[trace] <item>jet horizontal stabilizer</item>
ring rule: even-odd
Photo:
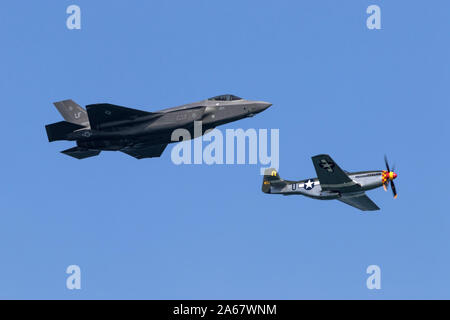
[[[55,123],[51,124],[45,126],[49,142],[51,142],[59,140],[66,140],[68,134],[73,132],[79,129],[85,128],[84,126],[77,124],[65,121]]]
[[[78,147],[74,147],[63,151],[60,152],[65,154],[78,159],[82,159],[99,155],[101,151],[97,150],[91,150],[83,148]]]

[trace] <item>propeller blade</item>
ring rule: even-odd
[[[394,180],[390,180],[391,188],[395,199],[396,197],[397,199],[397,194],[394,182],[392,181]]]
[[[390,169],[388,163],[387,157],[385,154],[384,158],[386,167],[388,172],[390,172]]]
[[[383,183],[383,187],[386,192],[387,192],[387,187],[386,183]]]

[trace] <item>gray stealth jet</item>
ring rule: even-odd
[[[227,94],[210,98],[205,100],[155,112],[148,112],[105,103],[87,105],[86,110],[71,100],[65,100],[54,104],[65,120],[45,126],[49,142],[60,140],[76,141],[77,146],[61,152],[67,155],[80,159],[96,156],[102,151],[120,151],[139,159],[146,158],[159,157],[171,140],[171,135],[174,130],[180,128],[187,129],[194,138],[194,121],[202,121],[203,135],[207,129],[211,129],[217,126],[252,116],[263,111],[272,105],[268,102],[245,100],[233,95]]]
[[[365,191],[377,188],[383,186],[386,191],[389,182],[395,199],[397,195],[396,189],[393,181],[398,175],[390,170],[387,160],[385,156],[385,163],[387,170],[377,171],[348,172],[344,171],[333,161],[329,155],[323,154],[312,157],[312,159],[318,178],[298,181],[290,181],[281,179],[276,170],[271,168],[266,170],[263,180],[262,191],[266,193],[288,195],[302,195],[316,199],[324,200],[335,199],[354,207],[364,211],[370,211],[379,210],[379,208],[365,193]]]

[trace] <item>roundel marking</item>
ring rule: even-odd
[[[314,188],[314,181],[310,179],[308,181],[304,183],[304,189],[306,190],[310,190]]]

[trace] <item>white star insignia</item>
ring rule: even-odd
[[[311,180],[308,180],[304,185],[305,189],[306,189],[308,190],[313,188],[314,184],[315,183]]]

